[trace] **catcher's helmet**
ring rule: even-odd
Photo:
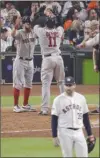
[[[52,28],[56,27],[57,21],[56,17],[47,17],[46,21],[46,25],[48,28]]]
[[[31,25],[30,17],[28,16],[24,16],[22,19],[22,23],[24,24],[25,23],[30,23]]]

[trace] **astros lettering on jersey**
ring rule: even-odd
[[[52,108],[52,113],[51,111],[52,115],[54,115],[59,116],[58,123],[58,128],[62,127],[65,128],[71,127],[74,128],[82,128],[83,126],[83,114],[88,112],[88,107],[86,103],[86,100],[84,96],[76,92],[74,92],[74,95],[72,97],[68,96],[64,93],[63,93],[55,98]]]

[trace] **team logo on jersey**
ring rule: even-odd
[[[71,81],[70,77],[69,79],[68,77],[67,81]]]
[[[81,106],[75,104],[72,104],[70,105],[65,106],[65,108],[61,110],[65,113],[66,113],[71,110],[74,109],[81,111],[82,110]]]
[[[24,44],[25,43],[34,42],[36,40],[33,38],[28,38],[30,39],[27,38],[22,40]]]
[[[59,37],[59,36],[58,32],[50,32],[46,31],[46,36],[49,37],[54,38],[55,37]]]

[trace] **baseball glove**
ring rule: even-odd
[[[94,148],[96,143],[96,139],[94,135],[94,140],[92,142],[91,139],[88,137],[86,141],[87,141],[88,151],[89,154]]]

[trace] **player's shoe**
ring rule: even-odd
[[[22,112],[22,109],[19,107],[21,106],[15,105],[13,109],[13,111],[17,113]]]
[[[97,109],[90,111],[89,115],[90,113],[91,115],[94,114],[100,114],[100,106],[98,107],[97,108]]]
[[[22,108],[23,112],[36,112],[37,110],[30,105],[26,105],[24,106],[23,104]]]
[[[88,114],[92,115],[95,114],[93,115],[97,114],[100,114],[100,110],[99,112],[96,108],[96,110],[90,111],[90,113]]]
[[[37,114],[42,115],[48,115],[48,111],[41,111]]]

